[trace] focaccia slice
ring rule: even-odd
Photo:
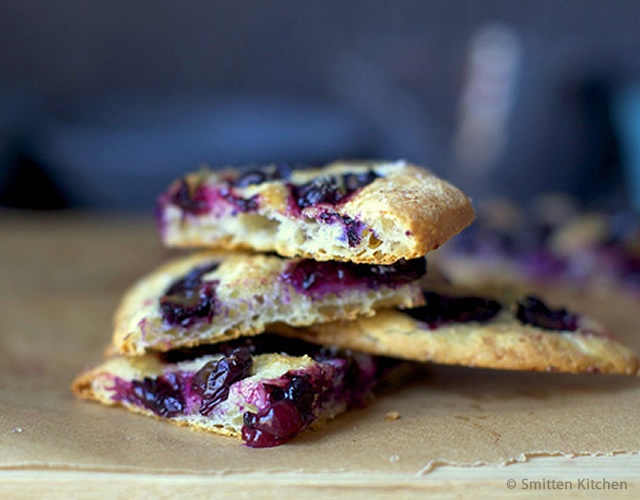
[[[628,210],[612,212],[587,210],[566,194],[545,194],[535,198],[524,207],[502,199],[488,200],[478,206],[478,220],[458,237],[453,239],[432,255],[432,262],[437,262],[440,268],[457,283],[472,286],[487,284],[499,284],[529,288],[553,284],[577,291],[587,291],[608,296],[622,292],[636,298],[640,295],[640,214]]]
[[[293,169],[285,165],[272,165],[252,170],[204,171],[187,175],[174,183],[158,200],[159,222],[163,243],[170,247],[228,249],[249,249],[261,252],[274,252],[287,257],[301,256],[321,261],[333,260],[375,264],[391,264],[401,259],[417,258],[438,247],[471,223],[475,216],[468,199],[460,190],[423,168],[400,161],[396,162],[337,162],[320,168],[308,169]]]
[[[307,429],[320,427],[327,421],[351,407],[364,405],[384,375],[396,362],[367,355],[320,347],[300,341],[265,334],[258,337],[241,339],[189,351],[147,354],[139,357],[115,357],[82,374],[73,382],[72,389],[77,397],[96,401],[108,405],[120,405],[132,411],[192,428],[240,438],[250,447],[268,447],[283,444]]]
[[[239,253],[221,253],[203,252],[170,261],[134,284],[124,297],[116,313],[113,346],[118,353],[129,355],[139,355],[150,349],[163,351],[206,343],[213,343],[239,336],[261,333],[270,325],[277,322],[300,326],[342,319],[354,319],[360,315],[373,314],[379,307],[411,307],[421,304],[423,300],[418,281],[426,271],[426,259],[397,262],[389,266],[331,262],[320,262],[304,259],[286,259],[273,255],[251,255]]]
[[[637,374],[640,366],[636,354],[618,341],[601,324],[585,315],[551,307],[537,297],[527,296],[511,301],[497,300],[454,288],[444,292],[424,291],[426,306],[405,310],[389,309],[378,312],[375,316],[348,322],[338,322],[295,329],[280,325],[280,331],[312,342],[333,344],[374,354],[397,357],[417,361],[495,369],[580,373]]]

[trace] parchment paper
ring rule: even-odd
[[[72,379],[84,367],[99,361],[111,334],[111,317],[122,292],[132,282],[171,255],[159,246],[153,221],[71,216],[27,216],[0,213],[0,468],[47,468],[142,472],[227,474],[254,471],[356,472],[386,472],[423,473],[440,464],[464,465],[503,464],[536,454],[593,455],[640,451],[640,379],[591,375],[579,376],[505,372],[448,367],[415,369],[386,387],[369,407],[340,416],[320,430],[307,433],[287,445],[270,449],[248,449],[237,440],[181,428],[119,409],[75,400],[68,388]],[[596,316],[634,348],[640,349],[640,301],[621,296],[566,293],[555,288],[545,294]],[[398,412],[400,418],[390,421],[384,418],[390,412]]]

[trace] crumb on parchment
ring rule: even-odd
[[[385,418],[386,421],[394,421],[399,419],[400,417],[401,419],[400,413],[397,411],[390,411],[386,413]]]

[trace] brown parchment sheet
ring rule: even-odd
[[[14,213],[0,215],[0,469],[57,469],[163,473],[228,474],[255,471],[369,473],[424,473],[439,465],[503,464],[539,455],[602,455],[640,452],[640,379],[628,377],[504,372],[447,367],[417,369],[389,384],[367,408],[355,410],[328,423],[323,429],[304,434],[285,446],[268,449],[248,449],[237,440],[182,428],[117,409],[75,399],[68,388],[74,376],[85,367],[100,360],[111,333],[111,318],[121,294],[129,284],[171,255],[159,245],[153,220],[70,215],[27,216]],[[585,311],[600,319],[625,342],[640,350],[640,300],[611,294],[571,293],[556,289],[545,292],[555,300]],[[400,416],[394,421],[384,418],[391,411]]]

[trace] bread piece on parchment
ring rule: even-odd
[[[286,259],[273,255],[201,252],[170,261],[137,282],[125,294],[116,312],[113,345],[115,351],[127,355],[139,355],[150,349],[164,351],[176,348],[216,342],[239,336],[262,333],[270,324],[278,322],[299,326],[372,314],[380,307],[409,307],[421,304],[423,299],[418,282],[426,270],[425,258],[397,262],[391,266],[365,265],[337,262],[318,262],[306,259]]]
[[[474,213],[468,198],[458,189],[427,170],[402,161],[394,162],[336,162],[320,168],[308,169],[292,169],[285,165],[272,165],[252,170],[203,171],[190,174],[172,184],[158,200],[159,224],[163,243],[170,247],[228,249],[248,249],[261,252],[274,252],[287,257],[300,256],[322,261],[333,260],[375,264],[390,264],[400,260],[420,257],[437,248],[472,222]]]
[[[265,334],[257,337],[243,339],[169,354],[152,353],[137,357],[114,357],[80,375],[73,383],[72,390],[77,397],[96,401],[108,405],[120,405],[132,411],[192,428],[240,438],[250,447],[268,447],[283,444],[309,428],[316,428],[351,407],[364,405],[378,384],[395,362],[367,355],[322,348],[299,341]]]
[[[495,300],[475,291],[453,287],[445,291],[424,291],[426,306],[405,310],[389,309],[377,312],[376,316],[295,329],[280,324],[279,331],[313,342],[332,344],[369,353],[425,362],[495,369],[582,373],[597,373],[637,375],[640,365],[635,352],[616,340],[601,324],[583,314],[551,308],[537,297],[525,296],[517,300]]]

